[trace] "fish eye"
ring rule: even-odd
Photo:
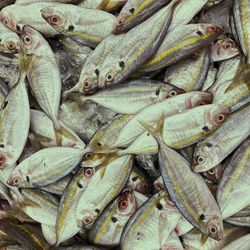
[[[200,164],[204,163],[205,159],[203,156],[198,156],[197,159],[198,164]]]
[[[126,209],[128,206],[128,202],[125,200],[121,200],[120,202],[119,200],[118,207],[121,211],[122,210]]]
[[[90,83],[87,79],[85,82],[84,80],[84,86],[85,88],[89,88],[90,87]]]
[[[93,153],[87,153],[84,155],[84,159],[87,160],[91,159],[91,158],[93,155]]]
[[[216,226],[215,225],[211,225],[211,227],[210,225],[208,229],[211,234],[216,234],[218,231]]]
[[[214,175],[215,173],[215,169],[213,168],[209,170],[208,169],[208,173],[211,175]]]
[[[7,48],[10,50],[12,50],[16,48],[14,43],[11,42],[7,44]]]
[[[122,26],[123,24],[123,20],[121,18],[118,22],[118,26]]]
[[[107,81],[109,81],[113,80],[113,75],[112,74],[108,74],[106,78]]]
[[[60,24],[60,18],[58,16],[54,15],[49,18],[50,23],[56,25]]]
[[[20,178],[17,177],[13,178],[12,182],[10,183],[15,186],[19,185],[21,181]]]
[[[4,155],[2,154],[0,154],[0,166],[2,166],[5,162],[6,159]]]
[[[5,25],[8,25],[8,20],[6,19],[4,19],[3,22]]]
[[[32,40],[29,36],[25,35],[23,38],[24,43],[28,45],[30,45],[32,41]]]
[[[169,92],[170,96],[176,96],[177,95],[177,91],[173,90],[172,90]]]
[[[133,14],[135,10],[136,9],[132,8],[129,10],[131,14]]]
[[[221,113],[222,114],[217,115],[215,119],[216,122],[219,123],[223,122],[225,119],[225,115]]]
[[[87,168],[84,172],[85,177],[89,177],[88,178],[92,176],[93,174],[93,170],[91,168]]]
[[[92,221],[93,220],[89,217],[85,218],[83,221],[83,225],[85,226],[89,225]]]

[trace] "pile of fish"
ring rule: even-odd
[[[61,249],[182,250],[250,250],[250,38],[250,0],[244,0],[68,0],[0,0],[0,249]]]

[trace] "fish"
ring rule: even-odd
[[[145,122],[153,125],[157,122],[159,118],[163,117],[165,118],[175,114],[180,113],[185,110],[192,108],[199,105],[209,103],[211,100],[211,95],[209,94],[197,91],[193,91],[195,92],[190,92],[171,97],[160,102],[152,106],[147,107],[135,115],[121,131],[118,137],[113,145],[114,148],[119,147],[124,147],[130,145],[136,138],[142,134],[145,130],[143,126],[141,126],[140,122]]]
[[[170,30],[161,44],[157,51],[152,58],[142,65],[138,71],[143,72],[150,72],[154,71],[159,70],[188,56],[197,51],[197,49],[204,47],[211,43],[222,33],[223,29],[221,26],[213,24],[200,23],[198,24],[189,24],[182,26],[176,28],[171,31]]]
[[[93,225],[89,233],[89,237],[90,241],[94,244],[106,246],[114,246],[119,245],[121,235],[126,223],[137,210],[139,206],[143,204],[148,198],[131,190],[125,190],[113,201],[107,206],[103,212],[98,218]]]
[[[124,230],[121,237],[121,249],[159,249],[164,246],[165,243],[168,239],[171,233],[178,221],[180,214],[164,190],[155,194],[146,201],[134,214],[128,221]]]
[[[249,64],[250,62],[249,54],[250,52],[250,44],[249,25],[249,21],[248,17],[249,9],[249,2],[246,0],[240,0],[238,1],[234,1],[233,8],[233,18],[235,27],[240,45],[241,48],[243,52],[246,57],[246,63]]]
[[[173,11],[179,1],[180,0],[174,0],[168,5],[157,12],[151,17],[132,29],[127,32],[120,43],[109,54],[106,58],[102,66],[99,70],[99,75],[98,88],[104,88],[111,85],[118,84],[125,80],[132,73],[137,69],[155,53],[159,47],[167,32],[172,16]],[[150,36],[148,36],[148,32],[152,32]]]
[[[15,4],[22,5],[28,5],[33,3],[44,2],[48,2],[55,3],[53,2],[68,3],[77,3],[80,1],[78,0],[16,0],[15,3]]]
[[[79,164],[84,153],[80,150],[74,148],[60,147],[51,147],[40,150],[23,161],[17,165],[9,177],[8,184],[12,186],[19,187],[35,187],[46,186],[50,184],[59,180],[68,174]]]
[[[209,104],[196,107],[192,109],[184,111],[178,114],[165,118],[164,123],[162,134],[163,140],[165,144],[172,148],[179,149],[187,147],[201,140],[214,131],[222,124],[229,114],[229,110],[226,106],[214,104]],[[147,132],[142,133],[130,146],[123,150],[117,152],[118,155],[121,155],[129,153],[132,154],[157,153],[158,147],[156,140]],[[219,120],[220,116],[224,117],[221,121]]]
[[[245,235],[241,237],[240,238],[235,240],[224,247],[221,249],[226,250],[232,250],[238,248],[242,249],[243,250],[247,250],[249,246],[250,236],[250,234],[246,234],[248,235]]]
[[[248,118],[250,115],[250,110],[249,106],[247,106],[230,115],[224,123],[213,133],[203,140],[197,143],[195,148],[193,157],[192,162],[192,169],[196,172],[204,172],[209,170],[214,167],[220,163],[231,153],[249,136],[250,130],[248,123]]]
[[[156,129],[145,123],[142,123],[154,137],[156,139],[159,146],[159,153],[158,153],[160,169],[164,184],[168,191],[170,197],[183,216],[196,228],[204,234],[209,236],[214,239],[219,241],[223,239],[223,229],[222,216],[219,208],[212,194],[201,176],[197,173],[191,172],[190,163],[177,152],[166,145],[163,140],[160,133],[162,125],[159,122]]]
[[[250,157],[250,137],[243,142],[235,152],[232,157],[230,161],[225,168],[216,193],[217,201],[220,207],[222,214],[223,218],[225,219],[233,215],[238,212],[245,207],[250,203],[247,198],[249,196],[245,195],[248,191],[248,169]]]
[[[188,92],[196,90],[200,90],[202,86],[206,79],[208,73],[210,61],[209,49],[205,48],[202,48],[189,57],[169,66],[165,72],[164,81],[165,83],[169,83]]]
[[[75,41],[81,43],[90,47],[94,48],[106,37],[111,33],[115,24],[116,18],[114,15],[108,13],[101,10],[82,8],[78,6],[69,4],[64,4],[56,4],[45,7],[41,10],[41,15],[44,21],[45,21],[54,29],[70,38]]]
[[[50,3],[45,2],[42,2],[38,3],[34,3],[27,5],[21,5],[13,4],[6,7],[1,10],[0,15],[0,21],[7,27],[15,32],[21,34],[24,25],[28,25],[40,32],[44,35],[49,37],[53,36],[58,35],[58,32],[45,21],[42,17],[40,11],[44,8],[52,4]]]
[[[17,84],[13,87],[8,95],[4,101],[1,108],[0,115],[0,146],[1,144],[0,153],[0,169],[3,169],[16,163],[22,152],[25,146],[28,135],[30,123],[30,105],[25,83],[26,73],[24,72],[25,68],[23,64],[24,60],[21,55],[19,58],[19,65],[21,72],[21,74]]]
[[[169,3],[169,1],[167,0],[152,1],[152,0],[143,1],[143,0],[138,1],[132,0],[128,0],[121,10],[117,18],[116,27],[115,25],[114,32],[115,34],[127,31],[139,24],[151,16],[157,11],[165,5]]]
[[[77,173],[71,180],[66,187],[60,201],[58,212],[56,218],[55,232],[56,232],[56,244],[57,246],[62,242],[70,238],[76,234],[80,231],[80,229],[77,224],[76,217],[76,211],[79,199],[88,186],[96,171],[96,169],[90,168],[82,168]]]
[[[84,191],[79,200],[76,211],[76,218],[78,227],[81,228],[81,227],[90,228],[93,224],[96,219],[104,209],[122,190],[125,186],[132,168],[133,157],[130,155],[125,155],[117,158],[111,161],[106,164],[100,165],[99,168],[93,176],[88,186]]]
[[[80,98],[81,103],[83,103],[87,100],[91,100],[102,106],[120,114],[136,114],[144,108],[150,105],[158,103],[165,99],[185,92],[183,90],[170,84],[166,84],[162,82],[158,81],[146,80],[138,79],[125,82],[121,85],[113,86],[110,88],[101,90],[96,93],[92,95],[82,96]]]
[[[232,58],[240,54],[240,50],[237,44],[234,40],[227,36],[223,35],[222,35],[220,36],[219,36],[212,46],[211,53],[212,61],[214,62],[226,60],[230,58]]]
[[[18,35],[14,32],[8,28],[6,27],[0,21],[0,52],[5,53],[17,54],[20,49],[20,39]]]

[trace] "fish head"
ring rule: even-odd
[[[104,68],[100,70],[98,84],[98,88],[102,89],[103,88],[107,87],[111,85],[119,79],[119,78],[122,74],[122,67],[118,65],[120,64],[118,63],[111,63],[111,64]]]
[[[193,108],[197,106],[205,105],[211,103],[212,99],[212,94],[204,92],[191,92],[187,99],[185,103],[185,105],[187,109]]]
[[[9,53],[13,54],[18,53],[19,50],[20,52],[20,40],[19,36],[15,33],[3,33],[1,34],[0,35],[0,51],[4,52],[5,53]]]
[[[131,217],[136,211],[137,207],[136,198],[133,191],[131,190],[126,190],[118,197],[117,204],[117,214],[118,212],[119,216],[126,217]]]
[[[211,217],[213,218],[208,219],[207,224],[206,222],[207,233],[209,236],[218,241],[222,240],[223,238],[223,224],[221,216],[217,215],[215,215]]]
[[[204,33],[211,36],[216,36],[216,37],[220,35],[223,31],[223,27],[219,25],[215,24],[213,24],[203,23],[199,25],[199,30],[203,35]]]
[[[212,109],[208,111],[209,113],[210,114],[206,114],[207,122],[214,125],[221,125],[226,119],[229,115],[230,114],[230,110],[227,106],[221,105],[213,105]]]
[[[11,186],[17,187],[24,186],[25,182],[24,177],[22,172],[16,169],[16,170],[13,171],[11,175],[7,181],[7,184]]]
[[[52,26],[52,27],[60,32],[66,31],[68,29],[65,29],[67,16],[66,14],[66,10],[62,8],[59,6],[49,6],[42,9],[41,12],[42,17],[46,20],[46,22]]]
[[[128,187],[134,190],[143,194],[145,194],[152,193],[153,189],[153,187],[148,179],[141,175],[136,173],[133,173],[133,170],[129,178],[129,180],[127,186]]]
[[[211,143],[205,141],[201,141],[203,142],[198,143],[195,149],[194,155],[192,161],[192,167],[193,171],[198,172],[204,172],[209,170],[215,166],[217,165],[217,161],[218,161],[216,156],[217,154],[215,153],[218,149],[216,145],[212,145]]]
[[[107,154],[98,153],[88,152],[83,156],[83,158],[81,163],[81,167],[94,167],[98,166],[104,162],[107,158]]]
[[[11,11],[10,6],[9,6],[5,7],[5,8],[1,10],[0,15],[0,20],[5,26],[14,31],[15,31],[19,30],[17,28],[17,23],[14,17],[11,13]]]
[[[12,165],[16,162],[13,162],[13,158],[11,152],[10,154],[11,150],[7,145],[5,148],[0,150],[0,169],[2,169],[2,170],[7,167]]]
[[[41,46],[41,35],[34,29],[30,27],[25,25],[22,30],[21,41],[21,45],[23,50],[24,49],[26,53],[27,54],[29,55],[35,53],[37,49]]]
[[[239,47],[238,47],[236,42],[229,37],[225,36],[220,36],[215,42],[212,47],[212,53],[213,61],[219,61],[228,59],[233,57],[239,54],[240,52]]]
[[[79,79],[79,92],[85,95],[88,94],[90,94],[96,91],[97,89],[98,84],[98,80],[99,70],[92,67],[93,68],[88,68],[85,70],[83,75],[82,73]]]
[[[90,209],[91,208],[83,208],[80,213],[79,218],[77,220],[77,224],[79,228],[88,228],[86,229],[90,228],[90,227],[96,219],[98,214],[98,213],[94,211],[94,208]]]

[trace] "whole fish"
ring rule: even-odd
[[[139,70],[141,72],[150,72],[161,69],[187,56],[188,56],[197,51],[198,48],[204,47],[213,42],[223,31],[222,27],[214,24],[198,23],[200,24],[190,24],[178,27],[175,29],[169,32],[161,44],[159,48],[152,58],[145,63]]]
[[[23,58],[20,57],[20,62],[21,75],[19,79],[17,84],[12,88],[9,94],[4,101],[1,108],[0,115],[0,146],[1,144],[0,153],[0,168],[2,169],[12,165],[17,161],[21,154],[25,146],[28,135],[29,128],[30,124],[30,106],[27,92],[25,82],[26,75],[24,71],[23,64]]]
[[[96,171],[95,169],[89,168],[85,168],[80,170],[68,184],[64,191],[63,195],[60,201],[59,208],[56,221],[56,244],[58,245],[62,242],[70,238],[76,234],[80,231],[80,229],[77,224],[76,217],[76,211],[79,199],[88,186],[88,185]]]
[[[61,127],[58,120],[58,114],[60,98],[61,90],[61,79],[58,67],[55,59],[54,54],[47,42],[40,33],[28,26],[24,26],[22,35],[21,37],[23,46],[27,55],[30,56],[28,69],[27,74],[29,81],[30,86],[40,106],[44,111],[52,120],[54,124],[56,130]]]
[[[246,62],[250,64],[250,38],[249,27],[250,21],[248,17],[249,15],[250,7],[249,3],[250,4],[248,0],[241,0],[237,1],[234,1],[233,10],[233,18],[238,38],[241,48],[243,52],[246,57]]]
[[[174,0],[168,5],[157,12],[151,17],[132,29],[128,31],[125,35],[122,40],[106,58],[106,59],[102,66],[99,70],[99,78],[98,87],[103,88],[107,86],[120,83],[124,81],[133,72],[137,69],[154,54],[159,47],[167,32],[172,16],[173,11],[175,7],[179,0]],[[147,36],[150,31],[151,35]]]
[[[236,150],[227,166],[225,168],[223,172],[222,178],[219,184],[217,191],[217,201],[220,207],[222,214],[223,218],[227,218],[233,215],[238,212],[249,204],[250,200],[248,200],[248,195],[246,195],[248,192],[248,179],[249,175],[248,173],[250,158],[250,138],[249,138],[243,142],[240,147]]]
[[[115,246],[119,244],[121,235],[126,223],[129,219],[136,211],[140,205],[144,203],[148,198],[131,190],[126,190],[120,194],[118,198],[105,208],[103,212],[98,218],[93,225],[89,233],[89,238],[92,243],[100,245]]]
[[[58,34],[58,32],[47,23],[42,17],[40,11],[44,8],[50,5],[51,5],[51,3],[43,2],[39,3],[35,3],[27,5],[21,5],[13,4],[8,6],[1,10],[0,15],[0,20],[5,26],[18,33],[22,33],[22,30],[24,25],[28,25],[40,32],[44,35],[47,36],[53,36]]]
[[[138,79],[122,83],[122,85],[114,86],[110,88],[98,91],[96,94],[85,96],[80,97],[81,102],[83,103],[87,100],[95,101],[96,103],[121,114],[136,114],[144,108],[150,105],[160,102],[165,99],[179,94],[183,93],[184,91],[172,85],[157,81]]]
[[[20,49],[20,39],[18,35],[14,32],[8,28],[6,27],[0,22],[0,52],[7,53],[11,53],[16,54]]]
[[[164,122],[164,125],[162,133],[164,143],[170,147],[174,148],[179,149],[186,147],[195,143],[210,134],[218,128],[226,118],[229,114],[228,108],[224,106],[215,104],[211,104],[209,105],[203,105],[166,118]],[[144,132],[127,148],[116,153],[119,155],[127,154],[128,153],[132,154],[157,153],[158,145],[156,141],[148,132]],[[221,121],[219,120],[220,116],[225,117]]]
[[[83,152],[77,149],[64,147],[53,147],[47,148],[41,150],[27,158],[18,165],[16,167],[11,174],[8,181],[8,184],[19,187],[36,187],[45,186],[57,181],[65,176],[71,172],[78,164],[81,160]]]
[[[204,104],[209,103],[211,99],[211,95],[206,93],[202,92],[195,91],[197,92],[191,92],[175,96],[153,105],[147,107],[134,116],[126,125],[122,130],[113,146],[114,147],[122,147],[126,146],[130,144],[139,136],[146,130],[140,123],[145,122],[150,124],[155,125],[157,121],[161,118],[165,118],[175,114],[180,113],[185,110]]]
[[[165,5],[169,3],[169,1],[167,0],[161,0],[155,1],[149,0],[145,1],[141,0],[128,0],[121,10],[117,18],[116,27],[115,25],[114,33],[118,33],[130,30],[132,28],[148,18]]]
[[[132,168],[132,162],[133,156],[127,155],[115,159],[111,161],[106,164],[100,166],[99,168],[93,176],[88,186],[84,191],[79,200],[76,212],[77,225],[80,227],[90,227],[92,223],[96,220],[97,216],[101,213],[108,204],[111,201],[118,195],[125,186]]]
[[[113,15],[100,10],[88,9],[82,8],[78,6],[69,4],[55,4],[44,8],[41,10],[41,14],[44,19],[50,25],[56,30],[61,33],[67,36],[76,41],[84,44],[94,48],[106,37],[111,33],[114,27],[116,19]]]
[[[216,240],[222,240],[223,236],[223,226],[221,212],[212,194],[204,181],[200,175],[191,171],[189,162],[178,153],[166,145],[158,131],[160,131],[160,122],[156,130],[150,126],[144,123],[144,125],[156,139],[159,146],[159,164],[164,183],[168,191],[171,198],[182,215],[195,227],[205,234]]]
[[[191,55],[191,56],[167,67],[164,78],[164,82],[169,83],[188,92],[196,90],[200,90],[207,76],[209,68],[210,60],[209,50],[207,48],[203,48],[197,51],[195,55]]]
[[[172,231],[175,227],[181,215],[172,202],[165,191],[161,191],[155,194],[144,203],[129,220],[122,234],[121,239],[121,249],[159,249],[164,248],[167,241]]]
[[[192,167],[195,172],[204,172],[214,167],[220,163],[232,152],[249,136],[250,132],[249,122],[250,116],[250,107],[248,106],[230,115],[222,126],[218,128],[215,132],[210,135],[205,139],[199,142],[196,146],[193,157]]]

